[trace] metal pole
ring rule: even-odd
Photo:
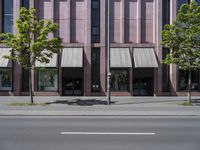
[[[110,68],[110,0],[107,0],[107,104],[110,105],[111,99],[110,83],[110,75],[111,77]]]

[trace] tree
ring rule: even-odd
[[[196,2],[191,0],[192,1],[188,4],[183,4],[178,12],[178,14],[176,20],[170,25],[166,25],[164,26],[164,30],[162,32],[162,45],[167,48],[171,49],[170,55],[169,53],[164,61],[164,63],[169,64],[175,64],[179,66],[179,68],[185,70],[189,72],[188,79],[188,101],[191,102],[191,71],[194,70],[198,70],[200,67],[200,6],[198,6]]]
[[[4,56],[6,58],[13,61],[19,62],[22,66],[24,68],[29,70],[29,90],[31,99],[31,103],[33,103],[32,75],[31,73],[35,68],[35,62],[37,61],[43,63],[48,63],[53,56],[53,53],[58,53],[61,48],[62,50],[61,42],[62,44],[62,42],[61,38],[48,38],[49,34],[51,34],[57,29],[58,25],[48,20],[41,19],[41,20],[37,19],[36,9],[32,8],[28,9],[22,7],[20,10],[19,20],[18,18],[16,22],[17,31],[18,35],[15,35],[11,33],[2,33],[0,36],[4,39],[0,42],[8,47],[12,49],[9,51],[13,54],[12,55]]]

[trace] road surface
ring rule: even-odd
[[[0,150],[200,150],[200,117],[125,117],[69,117],[16,117],[0,117]]]

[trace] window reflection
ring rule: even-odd
[[[39,73],[39,91],[57,91],[58,89],[58,74],[57,69],[47,69],[43,70],[40,70]]]
[[[3,32],[6,33],[10,32],[11,34],[13,31],[13,0],[4,0],[3,3]]]
[[[128,69],[111,69],[111,90],[114,91],[128,91]]]
[[[12,69],[0,69],[0,90],[3,91],[8,91],[12,90]]]
[[[181,91],[188,90],[188,80],[189,72],[184,70],[179,70],[179,90]],[[199,71],[192,71],[191,76],[191,90],[195,91],[199,90],[199,76],[200,78],[199,73]]]

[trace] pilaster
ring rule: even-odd
[[[160,0],[154,0],[155,17],[154,22],[155,22],[154,25],[154,35],[155,39],[154,37],[155,47],[155,53],[157,54],[158,62],[159,67],[156,70],[155,68],[155,73],[153,74],[155,74],[154,78],[156,81],[154,85],[154,90],[156,95],[161,95],[162,93],[162,44],[161,46],[162,38],[162,1]]]
[[[141,0],[137,0],[137,43],[141,43]]]
[[[106,31],[107,27],[106,22],[106,1],[102,0],[104,1],[101,0],[100,3],[100,32],[101,30],[100,35],[100,43],[101,47],[100,52],[100,81],[101,91],[101,95],[105,95],[106,93],[106,76],[107,78],[106,73],[106,40],[107,42],[106,37]]]
[[[170,65],[170,72],[171,88],[171,93],[172,95],[176,95],[177,89],[178,74],[178,70],[177,72],[178,68],[177,65]],[[171,0],[170,3],[170,9],[171,7],[170,12],[170,22],[172,25],[172,22],[176,19],[177,13],[177,1],[175,0]]]
[[[84,49],[84,56],[83,54],[84,58],[84,95],[91,95],[91,2],[92,1],[89,0],[85,1],[85,16],[84,14],[85,18],[85,29],[84,27],[85,32]]]

